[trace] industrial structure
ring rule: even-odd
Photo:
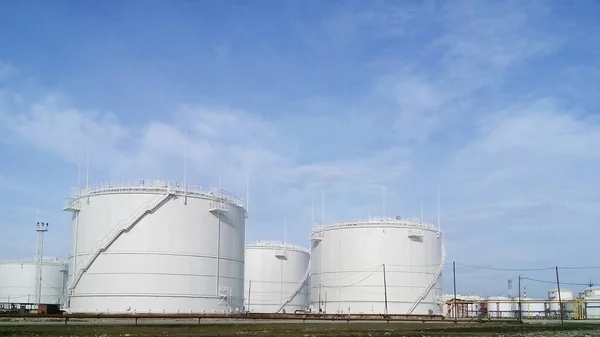
[[[359,222],[346,222],[314,228],[310,235],[311,241],[311,306],[317,311],[330,313],[427,314],[442,314],[442,273],[445,257],[445,240],[438,226],[416,219],[405,219],[397,217],[393,219],[384,219]]]
[[[270,242],[260,241],[254,244],[247,245],[245,252],[245,310],[250,312],[263,313],[293,313],[299,310],[309,310],[309,288],[308,284],[309,278],[310,255],[307,248],[281,242]]]
[[[243,303],[245,219],[247,215],[242,200],[218,188],[207,189],[156,180],[131,183],[107,184],[75,190],[71,198],[67,200],[64,209],[72,212],[72,247],[66,310],[73,313],[228,313],[242,310]]]
[[[6,310],[23,308],[28,311],[37,309],[36,307],[38,300],[36,297],[38,268],[38,259],[30,259],[28,260],[0,261],[0,307]],[[39,300],[39,304],[49,304],[60,305],[64,297],[67,279],[67,263],[58,259],[44,259],[41,264],[41,274],[43,278]]]

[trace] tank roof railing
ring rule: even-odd
[[[4,260],[0,260],[0,264],[18,264],[25,263],[30,264],[34,264],[38,263],[36,258],[31,258],[29,259],[16,259]],[[68,261],[58,258],[46,258],[45,256],[42,260],[43,265],[44,264],[57,264],[64,265],[68,264]]]
[[[247,248],[268,248],[287,249],[305,252],[309,252],[308,248],[293,244],[289,243],[285,243],[281,241],[269,241],[261,240],[261,241],[254,242],[256,243],[246,245]]]
[[[169,182],[159,179],[157,180],[141,180],[134,182],[110,182],[102,183],[81,188],[74,187],[71,191],[71,200],[75,200],[84,197],[109,193],[132,192],[171,192],[180,195],[196,196],[220,199],[225,202],[244,208],[246,208],[242,199],[227,191],[216,187],[204,187],[196,185],[189,185],[185,186],[178,182]]]
[[[383,225],[400,226],[439,231],[437,225],[431,222],[427,222],[423,221],[418,218],[405,218],[398,217],[394,218],[376,219],[367,220],[349,221],[345,221],[328,224],[315,224],[312,231],[320,231],[330,229],[344,228],[364,226],[379,226]]]

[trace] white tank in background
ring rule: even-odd
[[[514,305],[514,299],[504,296],[493,296],[487,298],[487,308],[489,317],[498,318],[506,318],[515,316]]]

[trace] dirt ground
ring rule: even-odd
[[[538,336],[574,337],[579,336],[600,336],[600,324],[566,324],[562,326],[555,324],[496,325],[492,324],[428,324],[424,325],[400,323],[380,324],[300,324],[296,323],[276,324],[258,324],[198,325],[151,325],[141,326],[107,325],[48,325],[44,324],[32,325],[0,325],[0,336],[4,336],[83,337],[112,337],[171,336],[283,336],[287,337],[348,336],[374,337],[381,336],[417,336],[421,337],[430,336],[475,336],[498,337],[525,336],[529,337]]]

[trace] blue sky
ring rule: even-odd
[[[252,174],[248,240],[283,238],[283,220],[287,217],[289,241],[307,245],[313,199],[320,219],[321,189],[325,190],[325,222],[382,215],[381,184],[386,186],[386,215],[419,216],[422,200],[426,218],[436,220],[436,185],[441,184],[441,222],[448,241],[448,262],[499,268],[531,268],[541,266],[596,266],[596,236],[600,235],[600,195],[598,191],[600,164],[600,42],[597,17],[600,7],[595,1],[562,2],[558,1],[414,1],[252,1],[101,1],[75,2],[13,1],[0,5],[0,258],[21,258],[35,255],[35,214],[52,225],[46,241],[46,255],[68,257],[69,214],[61,211],[62,201],[77,182],[78,162],[85,162],[86,143],[91,142],[90,182],[161,178],[183,181],[184,132],[189,127],[189,181],[200,185],[216,185],[221,175],[224,188],[245,197],[247,170]],[[458,291],[490,295],[505,293],[507,278],[522,275],[542,280],[554,280],[553,270],[535,272],[483,270],[458,266]],[[585,283],[591,278],[600,283],[600,269],[566,270],[561,277],[566,282]],[[528,295],[544,296],[550,285],[528,281]],[[451,291],[451,269],[445,269],[445,290]]]

